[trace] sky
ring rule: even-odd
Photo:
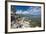
[[[27,14],[36,15],[40,15],[41,13],[41,7],[39,6],[23,6],[11,5],[11,11],[16,11],[16,14]]]

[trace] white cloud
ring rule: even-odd
[[[35,15],[39,15],[41,11],[41,8],[35,7],[31,7],[26,11],[18,10],[17,9],[16,14],[30,14]]]
[[[40,15],[41,9],[42,8],[36,7],[32,7],[31,9],[31,7],[28,9],[29,13],[29,14],[36,15]]]
[[[17,9],[16,14],[29,14],[29,12],[27,11],[18,10]]]
[[[22,10],[18,10],[17,9],[16,14],[21,14],[22,12]]]
[[[29,12],[27,11],[25,11],[21,14],[29,14]]]

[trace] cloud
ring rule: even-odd
[[[27,11],[25,11],[21,14],[29,14],[29,12]]]
[[[36,15],[40,15],[41,9],[42,8],[36,7],[30,7],[29,9],[25,11],[19,10],[16,11],[16,14],[29,14]]]
[[[22,12],[22,10],[18,10],[17,9],[16,14],[21,14]]]
[[[41,8],[39,7],[32,7],[32,8],[31,10],[31,6],[28,10],[29,12],[29,14],[36,15],[40,15],[41,11]]]

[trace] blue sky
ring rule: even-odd
[[[16,10],[20,10],[24,11],[28,10],[30,6],[16,6]]]
[[[11,9],[12,11],[16,11],[16,14],[27,14],[36,15],[40,15],[41,13],[41,7],[39,6],[19,6],[15,5],[17,6],[13,5],[12,4]]]

